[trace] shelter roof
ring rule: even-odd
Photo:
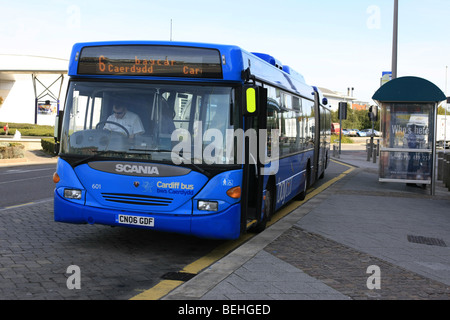
[[[409,76],[407,77],[402,77],[389,81],[378,89],[373,96],[372,99],[379,102],[440,102],[447,99],[446,98],[445,94],[435,85],[429,81],[422,78]]]
[[[30,55],[10,54],[0,54],[0,73],[26,74],[33,73],[49,74],[60,73],[67,73],[69,61],[67,59],[63,59],[50,57],[34,56]]]

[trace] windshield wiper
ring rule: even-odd
[[[92,151],[97,153],[96,154],[85,157],[73,163],[72,164],[73,167],[75,167],[79,165],[87,162],[103,155],[111,152],[123,154],[127,152],[120,152],[108,150],[103,150],[105,151]]]

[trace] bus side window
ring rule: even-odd
[[[272,156],[271,149],[272,143],[272,139],[275,137],[272,137],[272,130],[279,130],[278,114],[277,110],[272,106],[271,106],[269,101],[268,100],[267,115],[267,156],[270,157]]]

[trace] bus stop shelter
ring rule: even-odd
[[[402,77],[390,81],[379,88],[372,98],[381,107],[381,129],[383,138],[380,151],[379,172],[379,182],[395,182],[425,186],[430,185],[430,193],[434,196],[435,190],[436,172],[435,168],[436,162],[436,136],[437,108],[439,103],[446,99],[445,94],[435,85],[427,80],[416,77]]]

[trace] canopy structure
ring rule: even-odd
[[[3,115],[8,114],[18,114],[23,111],[18,109],[20,105],[28,105],[28,87],[24,82],[27,76],[31,76],[32,85],[34,96],[34,123],[37,123],[38,112],[49,112],[42,106],[48,106],[51,104],[56,104],[59,111],[60,98],[65,74],[67,74],[68,60],[49,57],[35,56],[16,54],[0,54],[0,90],[3,100],[12,92],[13,92],[7,101],[9,105],[3,106]]]
[[[48,57],[24,55],[16,54],[0,54],[0,73],[5,74],[67,74],[68,64],[68,60],[64,59]]]
[[[436,85],[425,79],[410,76],[398,78],[387,82],[376,91],[372,98],[381,108],[381,126],[383,138],[381,147],[379,181],[384,182],[399,182],[411,185],[421,184],[425,187],[431,185],[431,196],[435,191],[435,183],[436,125],[437,105],[442,101],[446,100],[446,96]]]
[[[417,77],[408,76],[406,77],[397,78],[388,82],[379,88],[375,93],[372,98],[374,101],[383,102],[411,102],[420,103],[435,102],[437,103],[446,100],[446,96],[436,85],[425,79]]]

